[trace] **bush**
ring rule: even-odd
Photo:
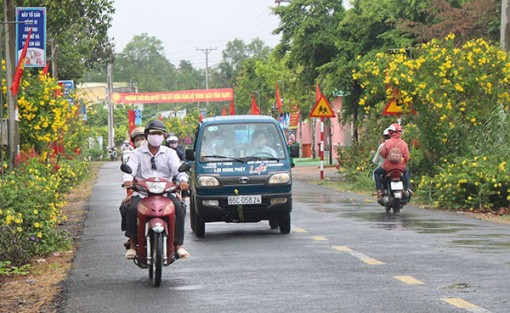
[[[40,162],[38,158],[32,158],[28,163],[5,175],[4,182],[0,187],[0,260],[9,260],[15,265],[20,265],[25,263],[33,257],[47,254],[69,246],[70,242],[67,234],[57,231],[56,226],[62,221],[66,220],[61,209],[65,203],[64,196],[73,186],[82,181],[88,172],[88,162],[76,160],[64,160],[58,165]]]

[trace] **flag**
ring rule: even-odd
[[[29,43],[32,32],[32,28],[29,29],[28,35],[26,39],[19,59],[17,65],[14,75],[11,87],[10,88],[14,96],[16,96],[17,95],[21,79],[24,71],[25,61],[26,56]]]
[[[318,82],[316,85],[316,101],[318,102],[320,100],[321,96],[321,92]]]
[[[252,94],[252,102],[251,109],[250,113],[254,115],[260,115],[260,110],[258,106],[254,96]]]
[[[226,112],[226,108],[224,105],[222,111],[222,116],[226,116],[227,115]]]
[[[50,61],[48,60],[46,63],[46,64],[42,71],[42,75],[46,75],[48,73]]]
[[[129,131],[130,137],[132,132],[132,131],[135,127],[135,119],[136,115],[134,110],[128,110],[128,117]]]
[[[199,122],[202,122],[203,118],[204,118],[201,112],[200,113],[199,118]]]
[[[280,97],[278,83],[277,81],[276,86],[276,104],[279,112],[282,113],[283,113],[282,106],[283,106],[282,101]]]
[[[235,111],[234,100],[232,97],[232,100],[230,102],[230,115],[235,115]]]

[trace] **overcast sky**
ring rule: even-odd
[[[271,11],[270,7],[275,6],[274,0],[183,0],[179,1],[171,0],[115,0],[114,4],[116,11],[113,17],[112,26],[109,32],[110,37],[114,37],[115,51],[120,53],[134,36],[145,33],[162,41],[167,59],[177,67],[181,59],[190,60],[196,68],[205,68],[205,53],[196,49],[217,48],[209,53],[209,66],[213,66],[221,62],[221,53],[225,48],[226,43],[240,37],[247,43],[257,37],[264,41],[269,47],[274,47],[278,42],[280,37],[271,34],[280,21]]]

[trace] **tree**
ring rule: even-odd
[[[134,36],[132,40],[128,43],[121,53],[116,56],[114,66],[114,79],[117,81],[136,82],[139,90],[144,92],[159,91],[169,91],[177,89],[176,70],[174,65],[170,63],[164,55],[164,49],[160,40],[145,33]]]

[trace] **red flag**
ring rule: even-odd
[[[277,81],[276,86],[276,102],[278,110],[281,113],[283,113],[282,106],[283,106],[282,101],[280,97],[278,83]]]
[[[234,100],[233,98],[230,102],[230,115],[235,115],[235,111]]]
[[[251,111],[250,111],[252,115],[260,115],[260,110],[257,104],[254,96],[252,94],[252,100]]]
[[[48,60],[46,63],[45,67],[43,68],[42,75],[46,75],[48,73],[50,61]]]
[[[16,96],[18,91],[20,82],[24,71],[25,61],[26,56],[29,43],[32,32],[32,28],[30,28],[29,32],[22,50],[22,52],[18,61],[16,69],[14,75],[11,87],[10,88],[14,96]]]
[[[200,112],[199,118],[199,122],[202,122],[203,118],[202,112],[201,114]]]
[[[321,97],[321,92],[318,82],[316,85],[316,101],[319,101]]]
[[[128,115],[129,133],[131,137],[132,130],[135,128],[135,111],[133,110],[128,110]]]
[[[222,116],[226,116],[227,115],[226,112],[226,107],[224,106],[222,110]]]

